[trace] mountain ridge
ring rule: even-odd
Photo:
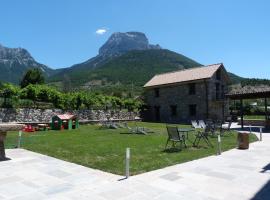
[[[41,70],[45,76],[46,77],[48,77],[54,73],[54,70],[44,65],[37,62],[26,49],[22,48],[12,48],[6,47],[0,44],[0,80],[3,81],[10,82],[18,84],[23,75],[26,71],[30,69],[37,68]]]
[[[81,87],[92,88],[96,86],[125,85],[131,84],[140,87],[144,85],[149,79],[156,74],[194,67],[203,66],[203,65],[181,54],[165,49],[164,49],[157,44],[150,44],[148,39],[144,33],[133,31],[124,33],[118,32],[112,34],[109,38],[100,48],[97,56],[91,58],[83,62],[61,69],[52,69],[47,66],[37,62],[25,48],[8,48],[0,44],[0,80],[18,84],[23,75],[28,69],[39,68],[44,74],[47,80],[51,84],[58,83],[63,84],[64,80],[68,80],[75,87]],[[231,73],[229,73],[231,79],[233,83],[239,83],[246,79]]]

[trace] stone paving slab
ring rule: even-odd
[[[161,200],[173,199],[196,200],[223,200],[228,199],[247,200],[253,198],[263,200],[270,199],[270,167],[262,169],[270,163],[270,134],[264,134],[263,141],[251,144],[249,150],[239,150],[235,149],[225,152],[220,156],[211,156],[197,160],[164,168],[135,176],[131,177],[126,180],[118,181],[123,177],[98,170],[85,167],[22,149],[13,149],[7,150],[7,155],[13,160],[0,162],[0,200],[51,200],[55,199],[60,200],[64,199],[69,200],[75,199],[84,200],[88,199],[95,200],[146,200],[150,199]]]

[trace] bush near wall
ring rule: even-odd
[[[103,110],[114,109],[122,109],[126,108],[130,111],[138,110],[142,105],[141,99],[128,97],[122,98],[115,96],[111,96],[98,93],[93,93],[85,91],[65,93],[59,91],[52,87],[45,85],[29,85],[22,89],[14,85],[10,84],[3,84],[0,89],[0,95],[1,99],[0,102],[1,107],[8,108],[40,108],[44,109],[49,108],[70,109],[74,110],[87,109],[99,109]]]

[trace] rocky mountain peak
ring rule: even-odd
[[[11,48],[5,47],[1,45],[0,46],[0,59],[8,60],[21,59],[34,60],[33,58],[27,50],[22,48]]]
[[[102,56],[108,57],[117,56],[127,52],[127,51],[134,50],[139,50],[156,49],[160,49],[162,48],[158,45],[154,45],[150,44],[149,43],[148,39],[144,33],[138,32],[126,32],[124,33],[120,32],[116,32],[111,35],[107,41],[99,50],[99,55]]]
[[[18,83],[26,71],[33,68],[37,68],[41,70],[44,74],[46,77],[52,74],[53,70],[44,65],[37,62],[26,49],[22,48],[11,48],[0,45],[0,80],[14,83]]]

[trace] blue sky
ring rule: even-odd
[[[203,64],[209,64],[223,62],[228,71],[247,77],[270,78],[270,1],[264,0],[138,0],[48,0],[41,1],[35,0],[0,0],[0,43],[5,46],[26,48],[38,62],[45,64],[53,68],[66,67],[82,62],[96,55],[100,46],[107,40],[111,33],[115,32],[140,31],[146,34],[150,42],[185,55]],[[104,34],[96,34],[97,29],[107,29]]]

